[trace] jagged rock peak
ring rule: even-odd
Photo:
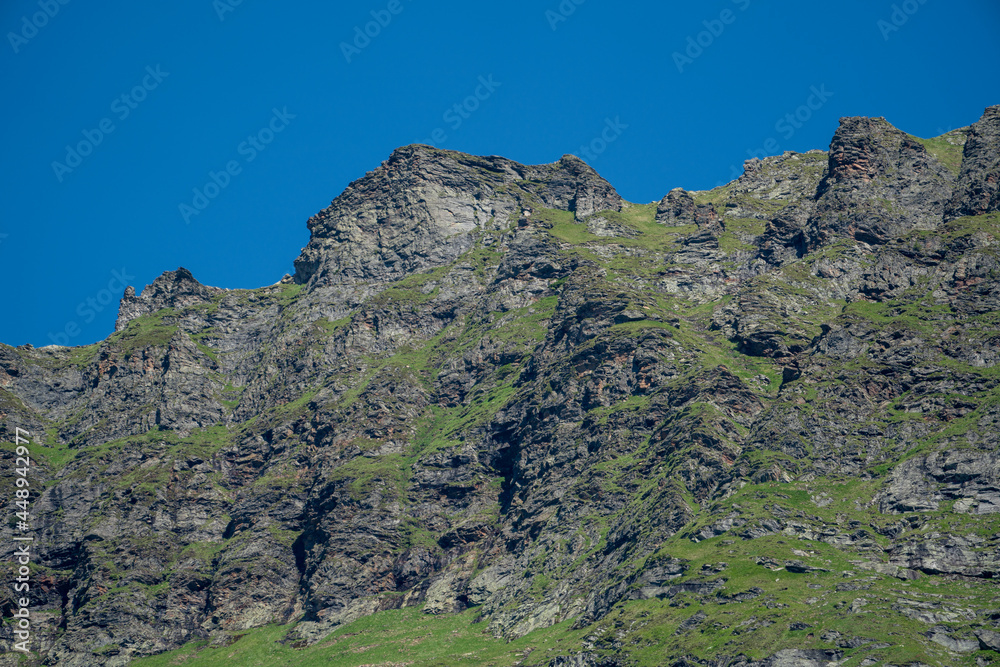
[[[559,161],[550,165],[541,165],[528,168],[528,180],[543,181],[542,185],[534,190],[545,206],[573,211],[578,219],[603,210],[621,210],[623,201],[612,185],[604,179],[591,167],[578,157],[571,155],[564,155]]]
[[[296,282],[332,286],[396,280],[410,273],[447,265],[472,247],[475,231],[497,231],[507,228],[524,207],[539,206],[575,212],[578,219],[605,209],[621,210],[623,201],[613,187],[580,159],[569,155],[552,164],[528,166],[497,156],[480,157],[416,144],[397,149],[382,165],[349,185],[326,209],[307,221],[312,238],[296,262]]]
[[[912,161],[920,155],[926,156],[926,152],[921,144],[905,133],[891,125],[884,117],[846,117],[840,119],[840,125],[833,138],[830,148],[830,181],[840,182],[858,179],[867,182],[879,177],[891,169],[902,156]]]
[[[818,204],[811,225],[809,248],[814,248],[837,236],[850,236],[870,244],[879,244],[913,229],[932,229],[942,222],[946,202],[951,195],[955,179],[954,174],[917,139],[894,127],[883,118],[843,117],[830,145],[828,171],[818,190]]]
[[[115,330],[120,331],[126,328],[129,321],[146,314],[165,308],[183,308],[194,304],[209,302],[214,295],[224,290],[219,288],[206,286],[197,281],[188,269],[181,267],[174,271],[167,271],[158,277],[137,296],[134,287],[128,285],[121,300]]]
[[[719,217],[712,204],[696,204],[693,195],[682,188],[673,188],[658,204],[656,215],[656,223],[670,226],[697,225],[700,229],[710,229],[716,232],[721,232],[722,228]]]
[[[951,219],[964,216],[979,215],[1000,210],[1000,104],[987,108],[980,120],[973,124],[969,130],[964,149],[962,167],[955,193],[948,204],[946,218]]]

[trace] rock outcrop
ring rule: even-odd
[[[949,219],[965,216],[975,216],[1000,211],[1000,105],[987,108],[981,120],[971,126],[965,145],[962,166],[957,186],[949,203],[946,215]]]
[[[312,235],[291,276],[260,290],[223,290],[202,285],[185,269],[167,272],[137,294],[130,286],[122,299],[116,330],[106,341],[82,348],[0,348],[0,459],[13,469],[15,428],[31,431],[32,639],[36,654],[25,663],[7,651],[0,664],[126,665],[163,652],[172,665],[196,659],[223,664],[326,662],[350,656],[351,664],[692,665],[764,667],[848,664],[991,664],[1000,659],[996,579],[1000,574],[1000,213],[997,208],[998,107],[991,107],[977,124],[941,139],[917,140],[878,118],[844,118],[829,149],[750,160],[739,180],[708,192],[669,191],[658,203],[630,204],[585,163],[571,156],[538,167],[413,145],[399,149],[307,222]],[[0,595],[6,619],[19,604],[9,589]],[[2,625],[0,643],[11,646],[14,627]],[[0,491],[13,498],[14,476],[6,476]]]

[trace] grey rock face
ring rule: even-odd
[[[809,223],[809,247],[829,242],[834,235],[846,235],[869,244],[881,244],[912,229],[931,229],[940,223],[954,183],[953,174],[918,142],[880,118],[843,118],[830,146],[829,171],[818,192],[816,209]]]
[[[929,536],[923,541],[908,541],[894,546],[890,553],[890,563],[905,568],[933,574],[951,574],[988,579],[995,577],[1000,569],[1000,552],[995,545],[989,545],[984,539],[975,537],[945,536],[939,534]]]
[[[592,653],[583,653],[572,656],[558,657],[548,662],[548,667],[622,667],[623,663],[617,659],[611,658],[604,658]]]
[[[764,663],[768,667],[829,667],[836,664],[842,657],[842,653],[837,651],[787,649],[779,652]]]
[[[966,653],[976,651],[980,648],[980,641],[976,639],[955,638],[948,633],[948,628],[939,626],[934,628],[927,633],[928,638],[932,641],[945,647],[949,650],[958,653]]]
[[[368,281],[384,282],[448,264],[473,247],[476,233],[495,233],[506,228],[536,201],[544,207],[573,211],[579,219],[602,210],[620,210],[622,201],[613,188],[577,157],[566,156],[553,165],[528,167],[500,157],[479,158],[420,146],[400,147],[382,166],[350,185],[328,208],[308,221],[312,238],[296,262],[296,282],[323,285],[351,285]]]
[[[993,452],[956,451],[952,452],[940,452],[910,459],[894,469],[888,487],[880,499],[880,510],[897,513],[937,509],[940,503],[947,500],[955,500],[954,511],[969,514],[992,514],[1000,512],[1000,454]]]
[[[1000,652],[1000,633],[992,630],[984,629],[977,631],[976,635],[979,641],[981,650],[990,650]]]
[[[948,204],[946,217],[950,219],[959,217],[980,215],[991,212],[1000,211],[1000,105],[987,108],[980,120],[971,126],[965,146],[962,167],[954,194]]]

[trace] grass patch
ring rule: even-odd
[[[929,297],[916,302],[908,303],[895,300],[880,302],[858,301],[846,305],[843,312],[845,316],[861,317],[879,325],[892,328],[904,328],[936,338],[938,333],[944,329],[943,323],[951,323],[955,316],[951,307],[934,303]]]
[[[370,494],[375,486],[379,484],[387,488],[391,496],[397,498],[401,496],[408,482],[412,472],[412,459],[399,454],[388,454],[374,457],[362,455],[356,456],[329,473],[329,479],[348,481],[347,485],[353,498],[360,501]]]
[[[360,667],[364,665],[407,665],[411,667],[449,667],[457,665],[506,667],[521,663],[527,652],[545,656],[570,655],[580,651],[585,630],[572,630],[569,622],[536,631],[510,643],[487,634],[485,623],[475,623],[478,611],[470,610],[454,615],[427,615],[416,607],[378,612],[338,629],[316,644],[298,649],[281,642],[292,626],[269,626],[240,633],[238,640],[226,647],[209,647],[205,641],[193,642],[178,650],[131,662],[136,667],[213,667],[224,664],[233,667],[256,665],[310,667]]]
[[[554,209],[538,208],[533,211],[534,220],[550,225],[550,233],[557,239],[572,244],[584,244],[590,242],[602,241],[602,237],[597,236],[588,231],[587,225],[582,222],[577,222],[574,213]]]
[[[111,335],[108,339],[108,343],[115,348],[124,353],[127,359],[134,351],[153,347],[163,347],[167,345],[179,329],[173,322],[175,314],[172,309],[164,309],[156,313],[144,315],[130,321],[125,329]]]
[[[956,176],[959,174],[963,158],[964,145],[959,143],[953,143],[955,133],[949,133],[930,139],[924,139],[910,135],[914,139],[923,145],[926,150],[934,157],[943,164]]]

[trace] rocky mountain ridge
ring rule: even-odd
[[[308,222],[312,237],[286,280],[260,290],[222,290],[202,285],[185,268],[165,273],[139,293],[127,288],[113,336],[87,348],[0,348],[0,409],[6,441],[18,427],[32,432],[36,549],[32,603],[38,664],[369,664],[622,665],[980,665],[1000,662],[998,421],[1000,105],[970,126],[927,141],[908,135],[881,118],[843,118],[828,150],[750,160],[739,180],[708,192],[669,191],[659,203],[633,205],[577,157],[538,167],[418,146],[400,148]],[[438,636],[468,637],[464,653],[435,653]],[[10,591],[0,598],[6,619],[15,603]],[[25,664],[6,652],[0,664]]]

